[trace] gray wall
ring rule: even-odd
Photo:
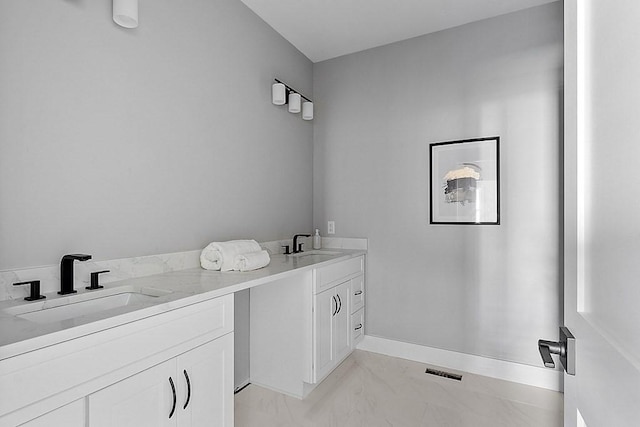
[[[312,91],[312,63],[237,0],[140,1],[140,28],[127,31],[111,21],[111,0],[1,0],[0,7],[0,269],[56,264],[64,253],[85,252],[100,260],[197,249],[214,240],[245,238],[274,240],[312,229],[312,124],[270,103],[270,89],[273,77],[279,77],[310,96]],[[236,296],[236,385],[248,379],[248,291]]]
[[[314,99],[318,112],[314,125],[314,222],[326,234],[326,220],[336,220],[336,235],[369,238],[366,334],[540,366],[536,340],[542,337],[555,338],[561,319],[561,184],[562,4],[558,2],[314,64]],[[501,139],[501,226],[471,226],[429,225],[429,142],[499,135]]]
[[[0,10],[0,269],[56,264],[64,253],[81,252],[92,253],[97,260],[197,249],[214,240],[241,238],[274,240],[312,229],[312,124],[270,103],[270,89],[273,77],[280,77],[306,94],[312,93],[312,63],[238,0],[140,1],[140,28],[130,31],[118,26],[111,19],[112,0],[2,0]]]

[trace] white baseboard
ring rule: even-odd
[[[383,338],[365,335],[364,339],[357,347],[358,349],[452,369],[499,379],[543,388],[555,391],[562,391],[563,375],[561,371],[527,365],[479,356],[462,353],[414,344],[401,342]]]

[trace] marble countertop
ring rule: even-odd
[[[45,294],[48,298],[38,301],[10,300],[0,302],[0,360],[16,356],[64,341],[79,337],[217,297],[258,286],[314,268],[338,262],[365,254],[364,250],[331,250],[322,255],[306,254],[302,256],[272,255],[270,264],[264,268],[248,272],[228,272],[210,271],[199,268],[194,268],[107,283],[104,290],[90,291],[77,287],[78,293],[71,296],[62,296],[55,294]],[[38,323],[18,317],[12,312],[30,304],[43,304],[50,307],[66,304],[71,301],[90,298],[92,292],[145,291],[150,289],[159,291],[160,296],[145,299],[153,301],[137,302],[121,307],[96,312],[68,319],[43,323]]]

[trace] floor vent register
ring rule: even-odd
[[[427,374],[438,376],[459,381],[463,380],[462,379],[462,375],[460,375],[444,371],[427,368],[425,372]]]

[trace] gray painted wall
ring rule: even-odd
[[[99,260],[199,249],[214,240],[245,238],[275,240],[312,229],[312,124],[270,103],[271,79],[277,76],[310,96],[312,92],[312,63],[238,0],[140,1],[140,28],[126,31],[111,20],[111,1],[2,0],[0,10],[0,269],[56,264],[64,253],[85,252]],[[236,296],[236,385],[248,379],[248,291]]]
[[[312,63],[240,2],[235,0],[140,1],[140,28],[126,31],[111,21],[112,1],[3,0],[0,4],[0,244],[0,269],[56,264],[64,253],[85,252],[100,260],[197,249],[214,240],[241,238],[274,240],[312,229],[312,124],[270,103],[270,90],[273,77],[279,77],[306,94],[312,93]]]
[[[366,333],[391,339],[540,366],[536,339],[543,337],[555,338],[561,319],[561,176],[562,4],[558,2],[314,64],[314,99],[318,112],[314,124],[314,222],[326,234],[326,220],[336,220],[336,235],[369,238]],[[429,142],[499,135],[501,139],[501,226],[467,226],[429,225]]]

